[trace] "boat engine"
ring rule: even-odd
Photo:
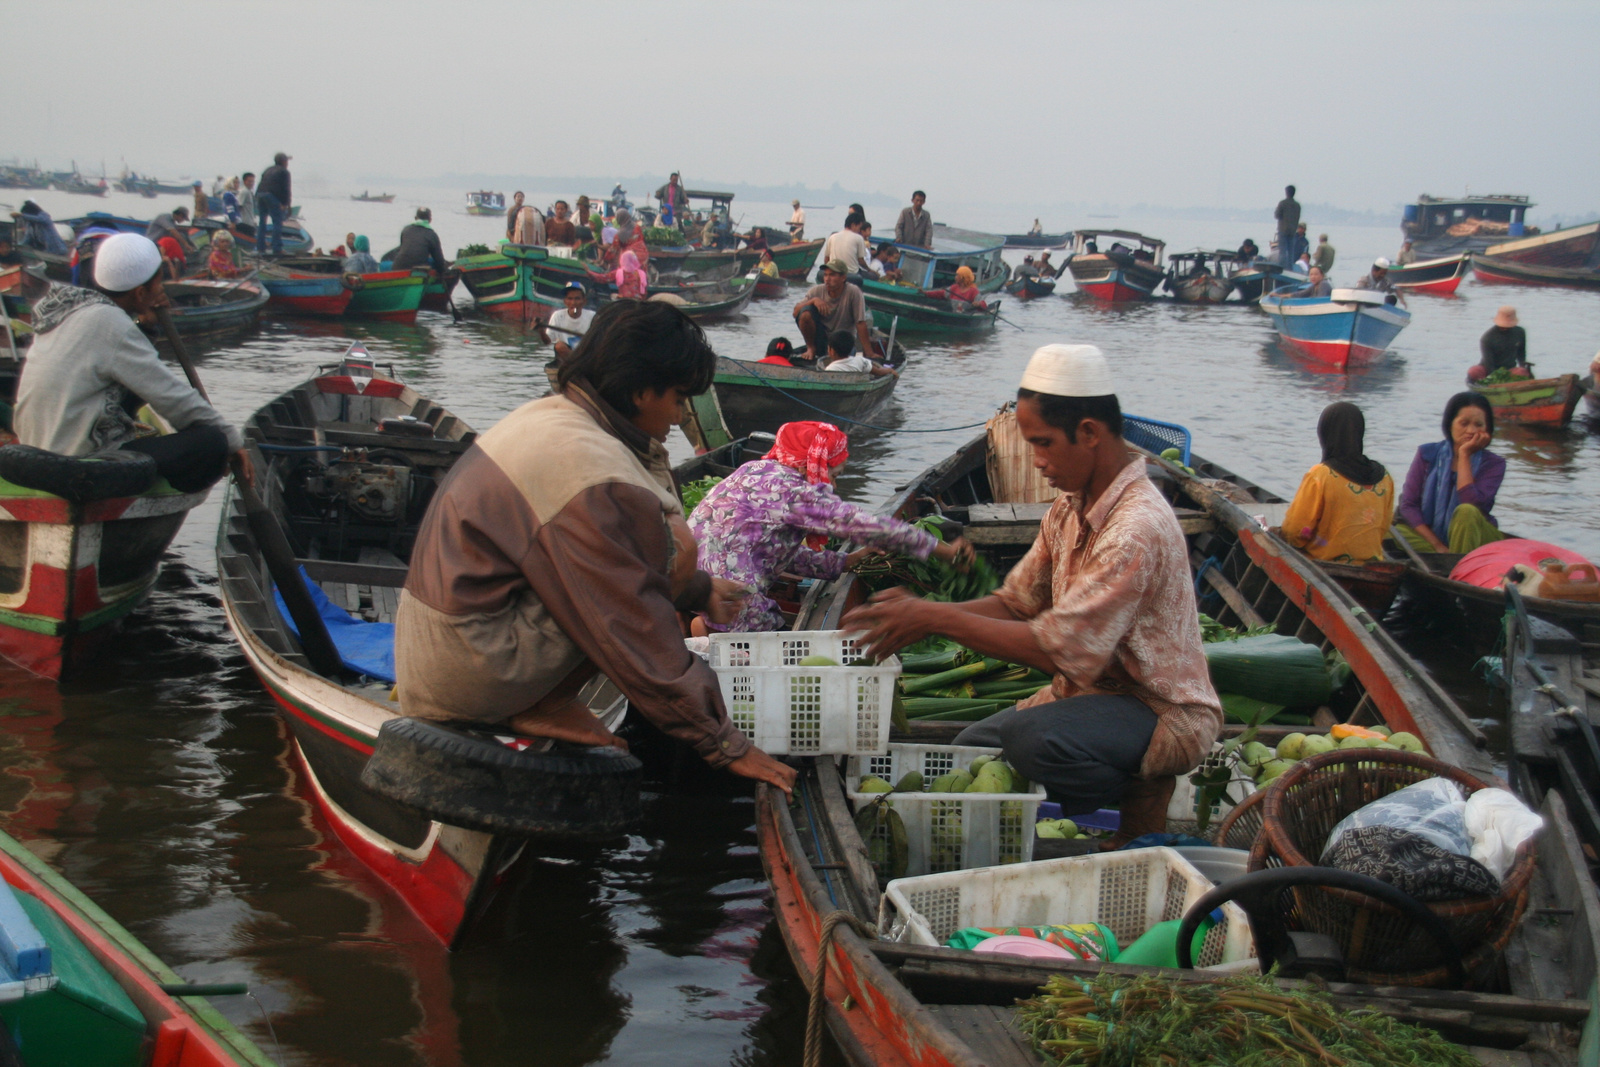
[[[402,524],[406,521],[412,496],[412,469],[406,464],[378,462],[376,454],[369,457],[343,458],[331,464],[318,476],[307,479],[306,488],[311,495],[342,506],[355,516],[372,523]]]

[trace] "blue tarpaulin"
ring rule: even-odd
[[[394,624],[386,622],[369,622],[355,618],[343,608],[331,602],[320,587],[300,567],[301,578],[339,653],[342,664],[350,670],[391,683],[396,681],[394,661]],[[275,586],[274,597],[279,611],[297,637],[299,632],[280,593]]]

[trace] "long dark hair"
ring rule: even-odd
[[[1328,405],[1320,416],[1317,429],[1324,464],[1348,480],[1362,486],[1373,486],[1381,482],[1386,472],[1384,466],[1364,455],[1364,416],[1360,409],[1352,403],[1340,401]]]
[[[661,301],[615,300],[599,311],[571,357],[558,370],[557,388],[563,390],[573,380],[584,379],[620,415],[630,418],[639,411],[632,397],[646,389],[659,393],[678,387],[695,396],[710,388],[717,359],[701,328],[679,309]]]
[[[1470,391],[1464,391],[1453,395],[1446,404],[1442,421],[1443,439],[1453,445],[1452,426],[1454,420],[1464,407],[1469,406],[1477,407],[1483,412],[1487,431],[1492,438],[1495,429],[1493,409],[1489,401],[1483,395]]]

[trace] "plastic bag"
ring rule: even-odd
[[[1490,870],[1498,879],[1503,879],[1513,863],[1518,848],[1539,832],[1543,825],[1542,818],[1511,793],[1501,788],[1480,789],[1465,801],[1464,823],[1471,842],[1471,856]]]
[[[1323,852],[1324,858],[1333,851],[1342,835],[1349,830],[1374,826],[1386,826],[1417,835],[1446,851],[1465,856],[1472,855],[1472,846],[1465,822],[1466,801],[1459,785],[1447,779],[1431,778],[1407,787],[1364,806],[1340,821],[1330,834]]]

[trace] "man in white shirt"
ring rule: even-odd
[[[799,199],[792,200],[793,210],[788,226],[792,243],[799,243],[804,241],[804,228],[807,217]]]
[[[823,247],[822,262],[842,261],[845,265],[847,281],[859,286],[861,269],[869,264],[868,247],[860,232],[866,223],[864,216],[856,212],[846,217],[844,229],[831,235]]]
[[[830,334],[828,341],[829,361],[823,370],[841,372],[870,373],[875,377],[897,375],[897,372],[870,359],[865,354],[855,352],[856,337],[849,330],[838,330]]]
[[[553,346],[558,359],[566,360],[577,346],[580,338],[587,332],[595,317],[595,312],[586,308],[586,292],[581,282],[571,281],[565,287],[563,294],[564,308],[552,313],[549,321],[539,325],[540,338],[550,343],[554,334]]]

